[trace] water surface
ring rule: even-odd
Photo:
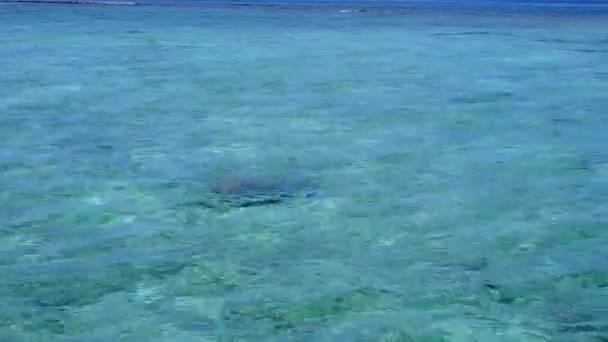
[[[290,7],[154,6],[122,7],[7,4],[0,6],[0,268],[0,337],[6,341],[513,341],[603,341],[608,339],[608,152],[608,15],[601,12],[422,6],[383,7],[357,12],[360,7],[318,6]],[[282,200],[253,206],[230,205],[220,208],[194,204],[219,199],[213,190],[237,178],[236,197],[255,191],[257,196]]]

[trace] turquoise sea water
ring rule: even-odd
[[[421,6],[350,11],[348,7],[107,7],[10,4],[0,7],[0,341],[608,341],[608,13],[571,11],[538,11]]]

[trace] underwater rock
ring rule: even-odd
[[[229,208],[244,208],[258,206],[274,205],[284,203],[287,199],[302,198],[309,198],[316,195],[312,181],[306,177],[253,175],[242,175],[224,178],[218,181],[211,182],[205,194],[206,198],[188,204],[205,207],[210,209]]]

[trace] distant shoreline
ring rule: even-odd
[[[576,0],[559,0],[555,1],[539,0],[526,1],[516,0],[385,0],[376,1],[372,0],[264,0],[150,0],[128,1],[96,0],[0,0],[0,4],[80,5],[115,6],[157,6],[180,7],[243,7],[278,8],[287,9],[328,7],[329,8],[352,9],[355,13],[359,9],[369,10],[378,9],[421,8],[431,8],[439,6],[443,8],[464,8],[471,7],[475,8],[494,9],[498,8],[520,10],[524,9],[539,10],[543,9],[561,11],[576,10],[604,13],[608,13],[608,0],[600,1],[576,2]]]
[[[14,3],[37,4],[50,4],[73,5],[95,5],[118,6],[137,6],[142,4],[137,2],[123,1],[105,1],[73,0],[0,0],[0,3]]]

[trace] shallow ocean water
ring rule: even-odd
[[[599,12],[411,5],[345,12],[340,6],[262,7],[182,6],[116,7],[7,4],[0,6],[0,335],[1,341],[608,341],[608,46],[608,14]]]

